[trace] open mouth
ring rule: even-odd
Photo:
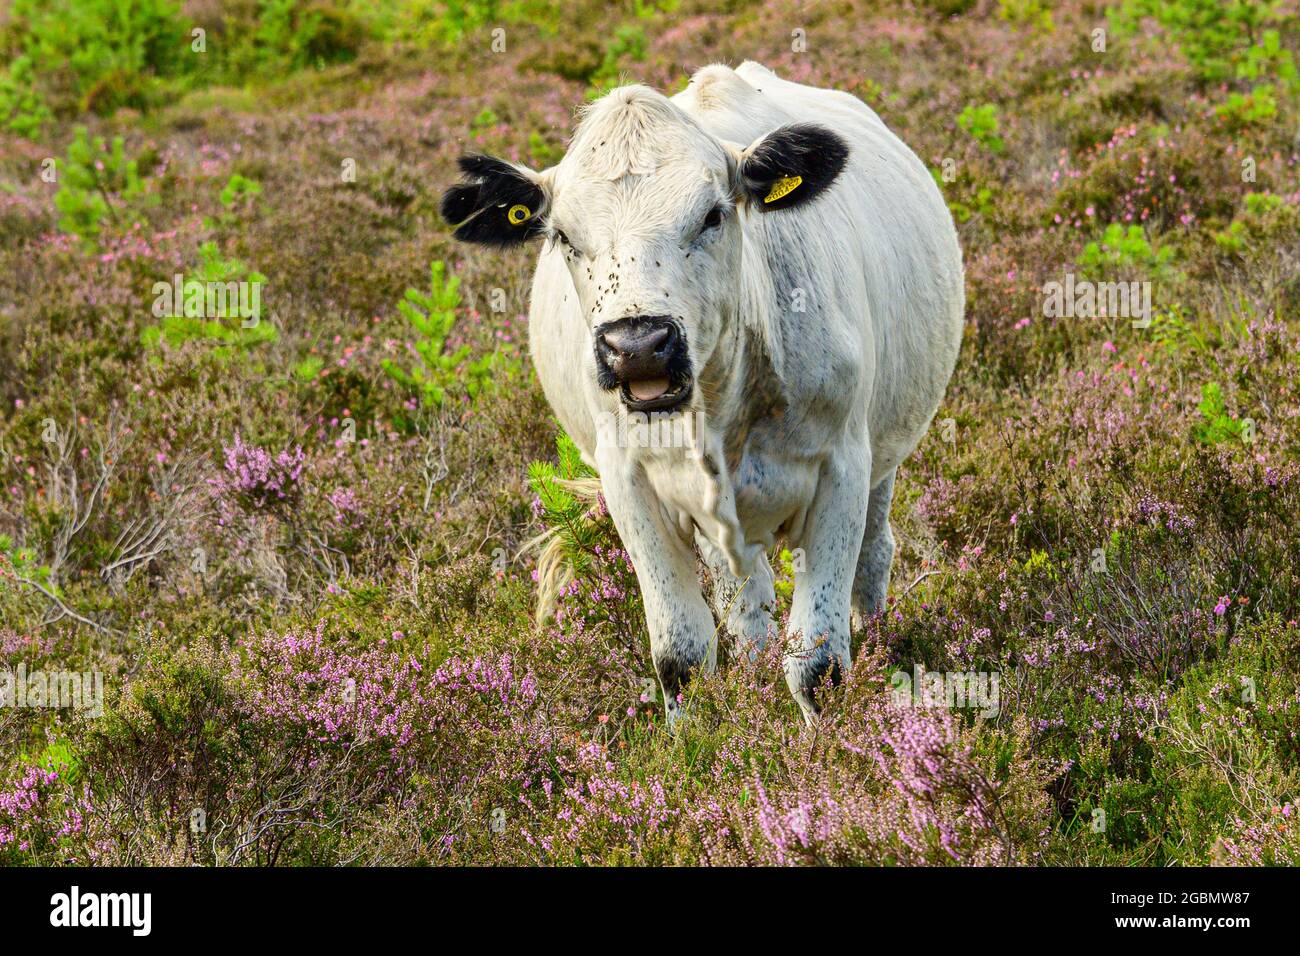
[[[627,411],[638,413],[670,412],[682,405],[692,394],[693,377],[684,334],[680,324],[670,316],[631,316],[599,325],[593,330],[597,381],[602,390],[617,391]]]
[[[689,379],[675,383],[665,377],[660,377],[623,382],[620,390],[623,403],[630,411],[643,412],[670,411],[681,405],[691,396],[692,384]]]

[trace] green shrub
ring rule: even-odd
[[[950,200],[948,204],[954,218],[959,224],[969,221],[974,215],[978,214],[986,216],[992,212],[994,207],[992,190],[987,187],[979,187],[974,193],[969,204],[956,200]]]
[[[542,523],[548,528],[556,531],[564,558],[578,574],[589,570],[595,547],[608,537],[608,530],[590,515],[590,504],[567,488],[565,483],[595,477],[595,472],[582,461],[580,451],[570,437],[561,430],[556,437],[557,463],[535,459],[528,466],[528,484],[540,503]]]
[[[186,288],[192,280],[204,286],[211,284],[247,283],[256,294],[257,316],[243,316],[229,295],[213,300],[211,310],[206,295],[201,309],[187,294],[183,303],[172,302],[172,314],[161,316],[158,323],[147,327],[141,332],[141,343],[149,350],[157,349],[163,342],[175,349],[193,341],[211,345],[217,358],[223,361],[244,353],[258,345],[274,341],[279,337],[273,324],[260,320],[260,286],[267,280],[264,275],[250,269],[240,260],[223,256],[215,242],[209,241],[199,247],[200,262],[196,272],[186,278]],[[247,324],[247,318],[253,318],[253,324]]]
[[[11,23],[22,53],[30,61],[29,76],[39,75],[38,85],[54,111],[65,116],[81,109],[106,114],[121,106],[146,107],[149,83],[155,77],[179,76],[195,66],[189,51],[187,25],[180,12],[180,5],[172,0],[13,0]]]
[[[0,559],[16,577],[37,583],[58,594],[58,587],[51,582],[51,570],[49,566],[38,562],[37,556],[31,548],[15,547],[12,537],[0,533]],[[6,580],[8,575],[0,575],[0,580]]]
[[[562,148],[551,145],[543,135],[535,131],[529,134],[528,147],[534,165],[538,168],[545,168],[558,163],[563,157],[564,153]]]
[[[1216,114],[1230,130],[1239,130],[1245,127],[1266,122],[1277,116],[1277,103],[1274,93],[1274,87],[1270,84],[1262,84],[1255,87],[1247,93],[1236,92],[1230,93],[1227,99],[1215,108]]]
[[[994,153],[1002,153],[1006,145],[998,133],[1000,127],[997,106],[990,104],[976,106],[972,104],[964,108],[957,121],[959,126],[984,147]]]
[[[1245,426],[1243,421],[1231,416],[1227,410],[1221,388],[1217,383],[1209,382],[1202,385],[1202,397],[1196,408],[1204,420],[1193,427],[1193,436],[1199,441],[1212,445],[1231,440],[1242,440]]]
[[[260,184],[239,174],[233,174],[219,195],[219,200],[223,206],[230,210],[238,200],[245,197],[254,197],[262,193]]]
[[[1099,240],[1089,242],[1078,259],[1078,265],[1089,275],[1101,275],[1114,270],[1142,270],[1154,276],[1167,275],[1175,253],[1171,247],[1155,247],[1147,238],[1142,226],[1113,223],[1108,226]]]
[[[1230,92],[1225,102],[1216,106],[1216,114],[1233,130],[1273,119],[1277,114],[1277,87],[1288,93],[1300,92],[1300,80],[1291,51],[1282,47],[1280,26],[1293,27],[1295,14],[1274,0],[1230,0],[1127,0],[1112,14],[1111,21],[1119,36],[1135,36],[1143,19],[1153,19],[1170,34],[1204,86],[1250,80],[1251,88]]]
[[[23,136],[34,139],[38,136],[44,126],[51,118],[50,110],[35,89],[35,71],[30,56],[23,55],[14,59],[6,70],[0,73],[0,127]]]
[[[500,123],[500,119],[494,111],[489,107],[485,107],[471,122],[471,136],[478,136]]]
[[[1132,36],[1139,32],[1142,19],[1152,19],[1167,31],[1204,83],[1221,83],[1235,78],[1241,65],[1251,59],[1249,52],[1253,38],[1262,34],[1266,25],[1287,21],[1281,5],[1273,0],[1126,0],[1110,13],[1112,27],[1120,36]]]
[[[975,0],[922,0],[919,6],[926,8],[941,16],[947,17],[960,15],[969,12],[975,5]]]
[[[443,46],[457,43],[470,33],[492,27],[526,23],[552,34],[558,27],[558,16],[564,5],[554,0],[399,0],[393,4],[383,4],[380,11],[369,14],[378,24],[385,37],[422,47]]]
[[[120,224],[125,216],[128,203],[141,195],[144,189],[135,160],[126,158],[123,137],[114,137],[111,150],[100,135],[90,139],[84,127],[78,127],[59,173],[61,185],[53,200],[60,215],[59,227],[94,245],[106,223]]]
[[[591,85],[587,94],[587,100],[595,100],[618,84],[622,65],[626,59],[639,63],[645,59],[647,44],[646,31],[638,24],[628,24],[619,27],[606,45],[602,62],[590,79]]]
[[[450,352],[446,351],[448,340],[454,328],[461,301],[459,276],[447,275],[445,262],[436,261],[430,264],[429,291],[408,289],[397,310],[406,318],[415,334],[413,345],[415,364],[404,366],[390,359],[383,359],[382,368],[395,381],[416,391],[425,407],[440,409],[450,393],[459,392],[472,401],[490,381],[496,362],[494,354],[470,361],[471,346],[465,344]]]
[[[1226,229],[1214,234],[1213,238],[1218,247],[1228,253],[1240,254],[1273,236],[1275,223],[1286,229],[1285,221],[1293,216],[1287,216],[1287,208],[1282,197],[1268,192],[1252,192],[1245,196],[1245,209],[1236,216]]]
[[[233,41],[231,48],[219,57],[219,74],[221,78],[237,82],[250,75],[271,78],[299,69],[353,60],[370,34],[366,25],[351,11],[323,2],[302,3],[297,0],[259,0],[254,10],[226,16],[225,35]]]
[[[1050,7],[1039,0],[999,0],[998,9],[998,17],[1017,26],[1031,26],[1047,32],[1052,32],[1055,28]]]

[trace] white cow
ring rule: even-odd
[[[788,684],[810,722],[818,709],[813,695],[828,669],[834,679],[850,666],[850,611],[869,616],[884,604],[894,549],[889,514],[896,469],[923,436],[941,400],[959,351],[965,306],[961,255],[950,213],[925,166],[864,103],[846,93],[787,82],[755,62],[733,69],[716,64],[698,71],[684,91],[670,98],[639,84],[618,88],[584,110],[564,160],[541,172],[478,155],[461,159],[466,179],[443,196],[443,213],[466,241],[508,246],[537,236],[543,243],[532,288],[530,334],[532,358],[552,409],[592,466],[642,589],[653,658],[672,722],[679,713],[679,695],[693,668],[716,663],[715,623],[697,575],[696,548],[710,571],[713,610],[744,656],[757,654],[773,631],[774,581],[767,554],[781,540],[799,556],[784,659]],[[646,442],[645,417],[687,427],[658,430],[687,440]]]

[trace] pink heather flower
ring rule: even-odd
[[[247,509],[260,510],[290,501],[301,491],[299,482],[305,467],[306,455],[299,445],[292,452],[285,450],[274,456],[262,447],[246,444],[237,432],[234,445],[225,447],[225,476],[211,482],[219,497],[233,499]]]
[[[349,517],[360,512],[360,503],[355,494],[350,488],[338,488],[328,496],[328,500],[335,510],[334,520],[338,523],[346,523]]]

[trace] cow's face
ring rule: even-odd
[[[632,163],[600,155],[600,141],[591,142],[591,131],[581,130],[564,161],[555,169],[547,232],[566,262],[586,324],[590,328],[598,387],[617,395],[628,409],[645,412],[672,410],[692,399],[696,372],[706,364],[739,306],[741,235],[732,170],[735,161],[722,144],[681,123],[652,150],[634,156]]]
[[[663,412],[679,408],[696,396],[695,379],[739,320],[743,216],[790,207],[813,198],[833,182],[847,158],[847,147],[838,136],[822,128],[802,125],[783,127],[745,148],[716,139],[663,96],[643,87],[625,87],[610,94],[585,113],[563,162],[541,173],[485,157],[467,157],[460,163],[469,180],[449,190],[442,201],[443,216],[459,225],[457,239],[508,246],[536,236],[565,261],[591,338],[598,386],[637,412]]]

